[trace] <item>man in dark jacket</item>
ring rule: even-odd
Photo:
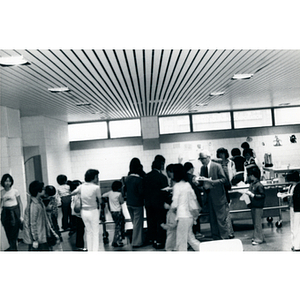
[[[165,245],[166,236],[166,232],[160,225],[166,222],[166,211],[164,207],[164,203],[168,194],[161,189],[168,187],[168,181],[166,176],[161,173],[164,169],[165,159],[161,156],[156,156],[156,157],[152,164],[152,171],[147,174],[145,178],[145,205],[147,217],[148,237],[148,242],[153,244],[154,247],[158,249],[163,249]]]

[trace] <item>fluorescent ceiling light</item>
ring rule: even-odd
[[[76,106],[89,106],[92,104],[89,102],[85,102],[81,103],[77,103]]]
[[[250,74],[250,73],[248,74],[234,74],[234,76],[230,79],[234,80],[238,80],[249,79],[255,74]]]
[[[196,106],[207,106],[209,104],[207,103],[198,103],[200,104],[196,104]]]
[[[66,92],[70,91],[68,87],[56,87],[52,88],[48,88],[48,91],[55,93],[60,92]]]
[[[213,92],[208,95],[210,96],[219,96],[224,95],[225,92],[223,91],[221,92]]]
[[[25,60],[23,56],[9,56],[7,57],[0,57],[0,65],[3,66],[8,66],[21,65],[28,64],[30,63],[26,60]]]

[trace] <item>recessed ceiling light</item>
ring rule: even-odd
[[[279,106],[286,106],[290,105],[290,103],[280,103]]]
[[[190,112],[188,113],[194,113],[199,111],[197,109],[193,109],[188,111]]]
[[[80,103],[77,103],[76,106],[89,106],[92,104],[89,102],[84,102]]]
[[[12,66],[19,65],[30,64],[27,60],[26,61],[22,55],[20,56],[16,56],[0,57],[0,65],[3,66]]]
[[[53,88],[48,88],[48,92],[49,91],[53,93],[62,92],[68,92],[70,91],[68,87],[55,87]]]
[[[225,92],[223,91],[219,92],[213,92],[208,95],[210,96],[219,96],[224,95]]]
[[[200,103],[196,104],[196,106],[207,106],[209,104],[207,103]]]
[[[251,73],[247,74],[234,74],[234,76],[230,79],[234,80],[238,80],[249,79],[253,77],[253,74],[249,74]]]

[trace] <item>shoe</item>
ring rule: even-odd
[[[197,239],[205,238],[205,235],[200,233],[196,233],[195,236],[196,240]]]
[[[87,249],[85,248],[77,248],[76,251],[87,251]]]
[[[165,247],[165,245],[161,243],[156,243],[156,249],[164,249]]]
[[[258,245],[263,243],[261,242],[252,241],[252,245]]]
[[[112,245],[114,247],[122,247],[125,245],[123,243],[119,243],[113,242]]]
[[[230,238],[228,239],[233,239],[235,236],[232,234],[231,233],[228,237]]]

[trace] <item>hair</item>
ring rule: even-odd
[[[224,153],[225,154],[225,158],[229,158],[229,155],[228,150],[222,147],[223,148],[218,148],[216,154],[217,158],[221,158],[220,155],[220,154]]]
[[[257,167],[252,167],[248,169],[247,170],[247,174],[248,176],[252,175],[256,178],[260,180],[261,174],[261,172],[259,168]]]
[[[82,184],[83,183],[79,180],[74,180],[69,183],[70,189],[71,192],[75,190],[78,186]]]
[[[234,156],[240,156],[241,154],[241,152],[239,148],[233,148],[231,151],[231,155]]]
[[[178,163],[179,164],[174,164],[173,170],[174,174],[174,181],[176,182],[180,182],[181,180],[185,180],[186,182],[185,177],[185,173],[184,168],[182,164]]]
[[[122,187],[122,182],[120,181],[114,181],[111,186],[112,190],[112,191],[116,192],[119,191]]]
[[[293,171],[289,173],[286,176],[286,181],[299,182],[300,178],[299,177],[299,172],[297,171]]]
[[[160,163],[162,162],[158,160],[154,160],[152,163],[152,167],[151,165],[152,170],[155,169],[161,170],[162,163]]]
[[[184,171],[187,172],[193,168],[194,168],[193,164],[191,162],[187,162],[182,166],[184,167]]]
[[[211,157],[211,155],[209,151],[205,149],[203,151],[202,149],[199,153],[199,157],[202,156]]]
[[[11,187],[13,185],[14,181],[13,177],[9,174],[7,173],[3,175],[1,181],[1,186],[4,187],[5,187],[5,181],[8,179],[10,179],[11,183]]]
[[[56,179],[58,184],[61,185],[66,184],[67,182],[67,176],[62,174],[60,175],[58,175]]]
[[[90,169],[86,171],[85,176],[85,181],[88,182],[92,182],[90,181],[94,180],[95,176],[99,175],[99,171],[95,169]]]
[[[174,164],[169,164],[166,168],[166,172],[169,172],[173,173],[173,170]]]
[[[32,182],[31,182],[29,186],[29,192],[31,196],[36,197],[38,193],[41,193],[43,189],[44,185],[44,183],[37,180],[36,180]]]
[[[135,157],[131,159],[129,166],[129,171],[128,175],[133,174],[139,174],[141,169],[141,163],[139,159]]]
[[[166,160],[165,159],[162,155],[156,155],[154,159],[156,161],[160,161],[161,163],[165,163]]]
[[[244,142],[241,144],[241,148],[245,149],[249,149],[250,147],[249,143],[248,142]]]
[[[45,194],[47,194],[49,196],[54,196],[56,194],[56,190],[54,186],[50,185],[47,185],[45,188]]]
[[[246,154],[249,154],[252,158],[253,156],[253,150],[251,148],[247,148],[243,150],[243,156],[245,157]]]

